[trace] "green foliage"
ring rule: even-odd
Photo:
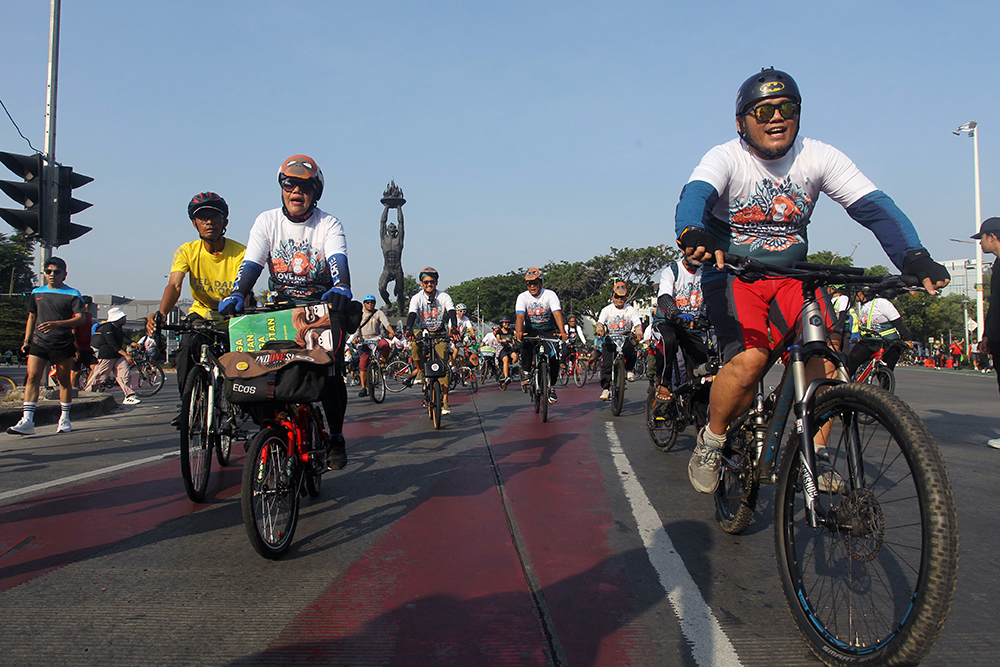
[[[883,265],[875,265],[865,269],[865,275],[887,275],[891,274],[896,273],[887,267]]]
[[[16,233],[11,235],[0,234],[0,292],[5,293],[22,294],[30,292],[36,284],[36,276],[33,270],[33,258],[34,242],[25,240],[22,234]]]
[[[813,263],[840,266],[853,266],[853,259],[849,256],[841,256],[837,253],[827,250],[823,250],[807,255],[806,261]]]
[[[0,296],[0,356],[8,350],[18,351],[24,339],[25,326],[27,319],[27,296],[19,295],[15,296]]]
[[[933,296],[921,291],[904,295],[895,300],[894,304],[899,311],[913,339],[925,343],[932,337],[939,340],[948,340],[949,331],[954,338],[964,338],[963,296],[956,294],[952,294],[945,297]]]

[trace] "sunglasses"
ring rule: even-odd
[[[775,110],[779,111],[783,119],[790,120],[797,118],[801,107],[800,103],[789,101],[776,104],[765,103],[757,106],[747,111],[747,115],[752,115],[757,121],[762,123],[770,121],[774,115]]]
[[[46,269],[42,272],[47,275],[58,275],[62,273],[63,271],[59,269]]]
[[[432,279],[426,279],[421,281],[422,284],[427,285],[432,285],[437,283],[437,281]]]
[[[293,192],[296,187],[304,194],[311,194],[314,190],[312,182],[307,180],[303,180],[286,178],[287,179],[282,180],[280,184],[282,189],[286,192]]]
[[[537,280],[532,280],[526,281],[528,285],[533,286],[542,284],[542,282],[543,281],[535,279]]]

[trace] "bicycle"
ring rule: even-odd
[[[521,342],[535,343],[533,354],[533,364],[531,372],[525,379],[522,366],[522,390],[528,393],[536,414],[541,412],[543,422],[547,422],[550,390],[549,357],[554,358],[558,364],[560,341],[539,336],[524,336]]]
[[[437,343],[450,340],[447,332],[441,332],[437,333],[425,332],[421,338],[425,382],[423,388],[424,402],[435,429],[440,429],[441,425],[444,388],[448,383],[448,364],[437,352]],[[445,349],[447,354],[447,345]]]
[[[5,399],[16,390],[16,383],[9,377],[0,375],[0,400]]]
[[[194,364],[183,379],[183,403],[179,424],[181,476],[187,496],[194,502],[201,502],[204,498],[209,478],[213,450],[220,466],[229,466],[233,440],[247,441],[248,433],[240,428],[246,417],[245,412],[230,402],[225,391],[225,372],[218,358],[226,352],[223,342],[228,332],[225,328],[206,320],[196,320],[175,325],[160,325],[159,329],[190,334],[199,334],[213,339],[211,344],[200,344]]]
[[[930,432],[911,408],[897,397],[873,386],[849,381],[844,355],[830,349],[817,290],[831,283],[870,285],[880,292],[906,288],[907,276],[861,276],[861,269],[801,263],[789,268],[773,266],[748,258],[726,256],[731,271],[747,279],[780,277],[800,279],[804,298],[799,325],[784,336],[770,356],[768,368],[784,354],[789,356],[779,388],[767,394],[761,382],[754,404],[728,430],[715,500],[718,522],[728,533],[739,534],[751,522],[760,483],[776,483],[774,510],[775,545],[781,586],[793,619],[815,655],[827,665],[916,664],[933,646],[949,613],[957,575],[958,541],[956,509],[944,463]],[[837,370],[837,378],[806,381],[806,361],[813,358],[827,359]],[[780,441],[791,414],[794,426],[783,451]],[[825,453],[818,454],[813,443],[818,439],[825,441]],[[871,425],[862,424],[861,415],[870,416]]]
[[[366,382],[368,390],[368,395],[373,402],[380,405],[384,400],[388,388],[386,380],[386,369],[383,365],[380,358],[381,354],[377,346],[379,338],[375,338],[363,342],[369,349],[368,360],[366,372]]]
[[[678,435],[690,424],[699,429],[707,423],[710,387],[716,373],[721,365],[717,348],[713,343],[714,337],[708,336],[708,360],[704,366],[697,369],[693,366],[689,356],[684,355],[687,378],[682,382],[676,354],[671,361],[673,366],[671,396],[669,401],[659,401],[656,397],[656,378],[650,378],[645,409],[645,416],[647,432],[653,445],[663,452],[669,452],[675,443]],[[705,321],[699,325],[702,332],[707,334],[710,325]]]
[[[460,384],[471,387],[472,394],[478,392],[479,382],[478,375],[472,365],[473,353],[465,343],[458,343],[464,347],[465,354],[458,359],[455,366],[450,373],[450,388],[455,390]]]
[[[609,336],[616,349],[611,369],[610,400],[612,407],[612,414],[617,417],[622,411],[627,378],[626,367],[626,362],[623,350],[623,347],[628,337],[624,335]]]

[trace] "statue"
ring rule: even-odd
[[[398,306],[397,314],[401,316],[406,313],[406,307],[404,303],[404,280],[401,259],[404,237],[404,222],[402,207],[405,203],[402,190],[393,181],[387,187],[381,200],[384,206],[384,210],[381,217],[380,232],[381,247],[384,258],[384,267],[378,283],[379,293],[387,306],[391,303],[388,292],[388,282],[395,282],[394,292]],[[387,222],[390,208],[396,208],[397,224]]]

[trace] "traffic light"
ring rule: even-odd
[[[29,238],[41,237],[45,221],[51,216],[50,203],[45,195],[49,171],[43,167],[43,158],[41,154],[27,156],[0,152],[0,162],[24,181],[0,181],[0,190],[22,205],[25,209],[0,209],[0,216],[12,226],[22,232]]]
[[[44,241],[51,247],[61,246],[90,231],[91,227],[75,224],[70,221],[70,216],[89,208],[93,204],[72,198],[72,190],[93,181],[92,177],[73,172],[72,167],[58,166],[55,170],[56,196],[56,209],[51,230],[47,230],[43,237]]]

